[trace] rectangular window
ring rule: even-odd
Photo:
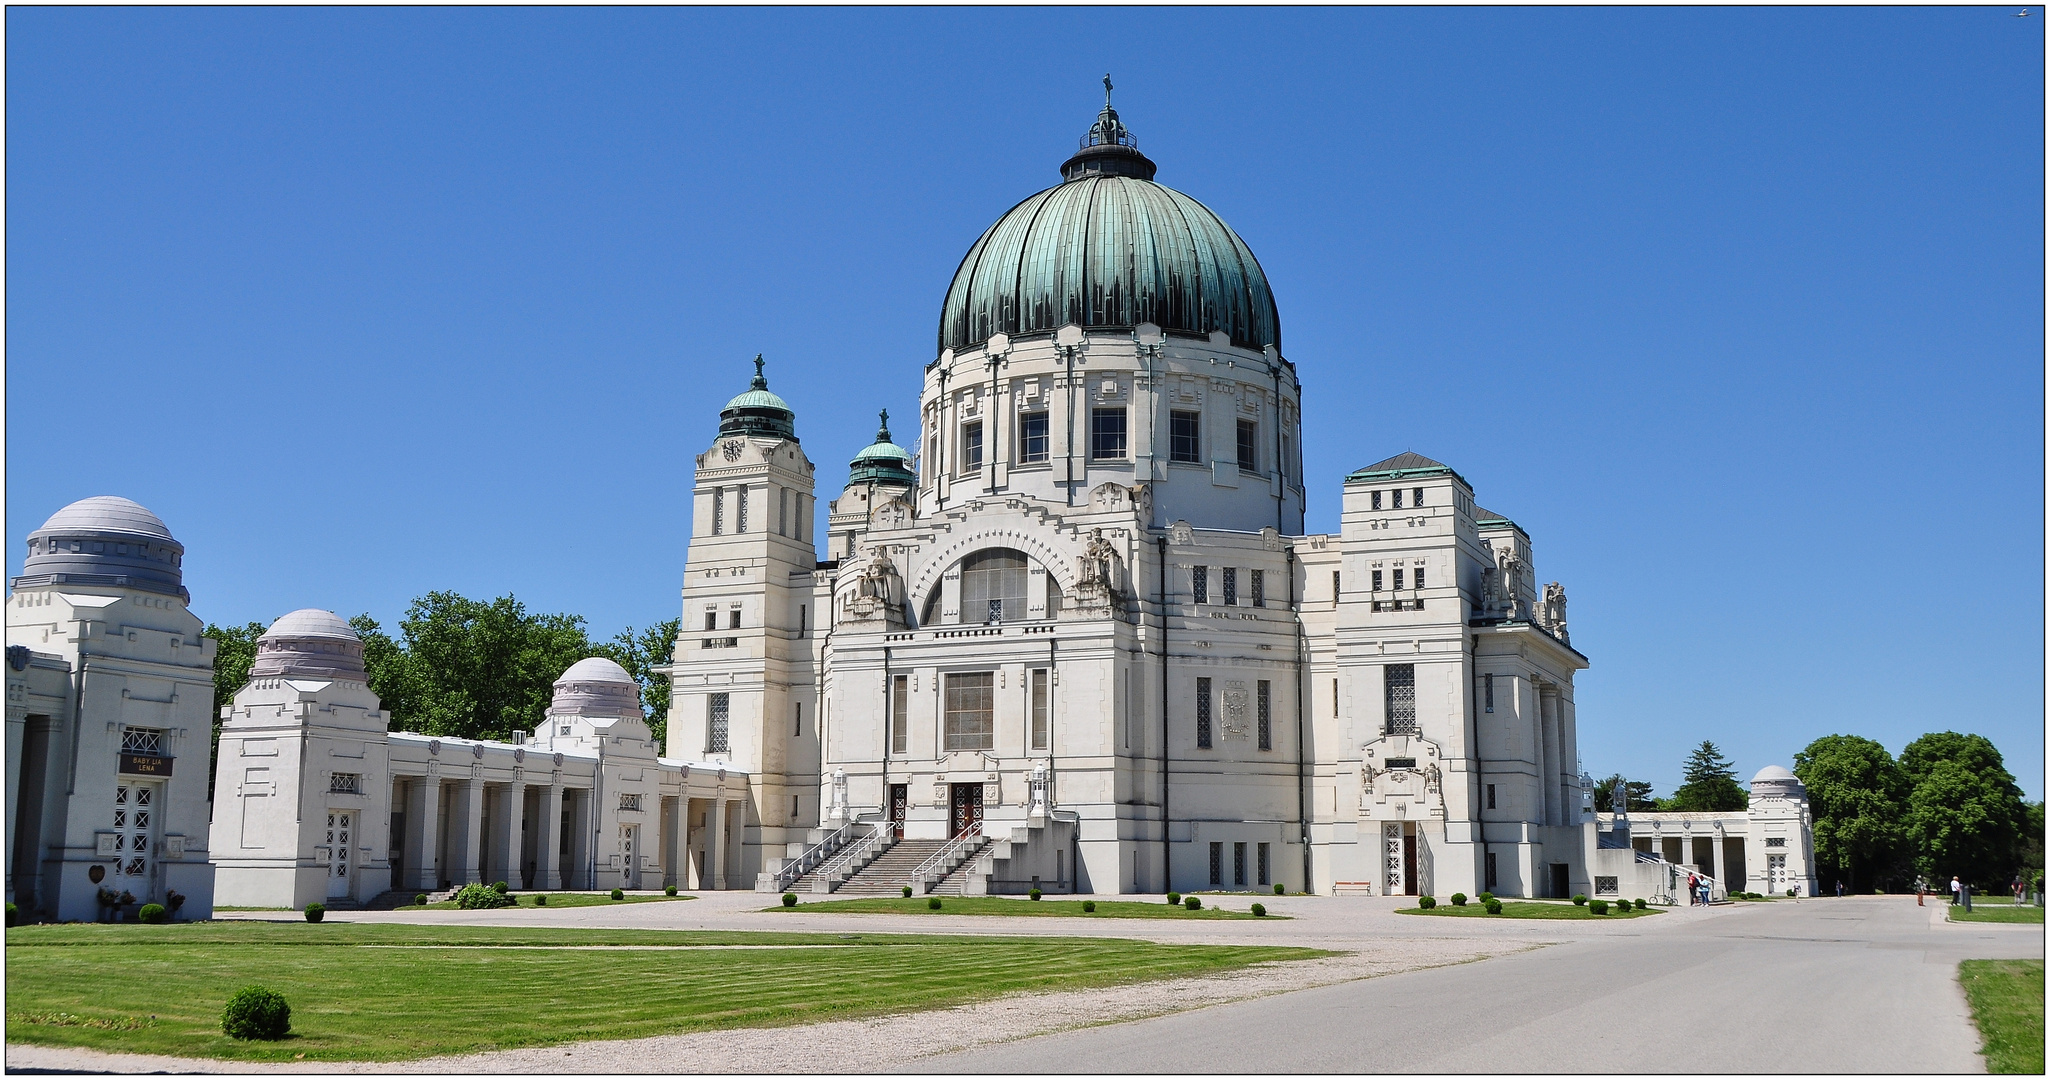
[[[1222,884],[1223,842],[1210,842],[1209,847],[1209,884],[1214,886]]]
[[[722,535],[724,530],[724,487],[714,487],[712,494],[713,501],[712,530],[712,535]]]
[[[1385,734],[1417,734],[1414,664],[1391,664],[1384,666],[1385,709],[1386,723]]]
[[[1201,464],[1203,457],[1200,442],[1200,413],[1174,410],[1170,417],[1170,462]]]
[[[1256,705],[1258,750],[1272,750],[1272,715],[1271,682],[1267,680],[1259,680],[1257,684]]]
[[[1490,852],[1485,855],[1485,888],[1492,890],[1498,887],[1497,864],[1497,853]]]
[[[1258,426],[1256,421],[1241,419],[1237,421],[1237,463],[1240,471],[1250,473],[1257,472],[1257,446]]]
[[[1049,414],[1044,412],[1022,414],[1019,421],[1019,452],[1018,459],[1021,464],[1043,463],[1049,460]]]
[[[1424,493],[1425,489],[1416,487],[1413,491],[1412,508],[1419,508],[1423,507],[1425,503]]]
[[[704,630],[709,632],[718,629],[718,617],[716,609],[707,609],[704,614]]]
[[[1496,809],[1496,785],[1492,784],[1485,785],[1486,799],[1486,808],[1490,810]]]
[[[1340,714],[1339,703],[1339,681],[1336,677],[1332,681],[1333,687],[1332,702],[1333,700],[1332,715],[1335,719]]]
[[[1250,569],[1250,583],[1251,605],[1257,608],[1264,607],[1264,571],[1260,569]]]
[[[729,610],[729,629],[738,629],[741,625],[741,610],[738,606]]]
[[[707,732],[706,753],[729,753],[728,723],[729,719],[729,693],[721,692],[709,694],[707,698]]]
[[[333,773],[330,780],[330,793],[343,794],[361,794],[360,774],[348,773]]]
[[[1035,751],[1043,751],[1049,748],[1049,669],[1033,669],[1030,678],[1030,748]]]
[[[1495,704],[1495,689],[1494,684],[1495,676],[1487,673],[1484,677],[1484,712],[1493,713]]]
[[[1374,569],[1371,573],[1371,591],[1378,592],[1382,590],[1383,586],[1383,571]]]
[[[162,756],[162,729],[123,726],[121,752],[141,756],[158,757]]]
[[[891,753],[900,755],[908,752],[908,675],[895,675],[892,680],[890,714]]]
[[[1261,886],[1267,886],[1271,884],[1270,855],[1270,845],[1264,841],[1257,845],[1257,884]]]
[[[789,493],[789,489],[778,488],[778,498],[777,535],[782,536],[788,535],[787,528]]]
[[[1207,677],[1199,677],[1196,681],[1196,731],[1198,748],[1207,749],[1212,748],[1212,680]]]
[[[1393,571],[1393,589],[1400,590],[1404,588],[1404,581],[1405,571],[1401,568],[1395,568]]]
[[[1769,837],[1765,838],[1764,846],[1768,848],[1784,848],[1786,845],[1786,837]]]
[[[1293,453],[1293,443],[1291,437],[1284,432],[1282,439],[1281,457],[1277,464],[1277,471],[1284,479],[1289,475],[1288,466],[1292,463]]]
[[[1125,459],[1127,452],[1127,413],[1123,407],[1093,408],[1091,415],[1090,448],[1090,459],[1099,461]]]
[[[1403,506],[1403,493],[1401,489],[1394,489],[1391,493],[1391,508],[1400,510]]]
[[[1338,603],[1341,595],[1341,571],[1334,570],[1332,573],[1333,595],[1333,599],[1334,605]]]
[[[1413,587],[1420,590],[1425,588],[1425,571],[1423,567],[1415,567],[1413,577]]]
[[[965,425],[962,430],[962,450],[960,471],[964,474],[979,472],[983,464],[983,424],[979,420]]]
[[[736,533],[745,534],[748,530],[749,487],[743,485],[736,488]]]
[[[802,737],[802,702],[795,702],[793,705],[793,737]]]
[[[1199,566],[1191,567],[1192,577],[1192,584],[1193,602],[1199,604],[1209,603],[1208,584],[1208,566]]]
[[[637,812],[641,810],[641,793],[620,793],[619,798],[619,811]]]
[[[1224,567],[1221,572],[1222,580],[1223,604],[1229,606],[1235,606],[1237,602],[1237,567]]]
[[[945,691],[945,751],[993,750],[994,672],[972,673],[954,673],[946,676]]]
[[[1233,884],[1242,888],[1247,882],[1246,876],[1247,866],[1247,844],[1243,842],[1235,842],[1233,846]]]
[[[799,608],[799,616],[797,632],[801,636],[807,633],[807,606],[801,604]]]
[[[1371,509],[1375,510],[1379,510],[1383,509],[1383,492],[1376,490],[1370,493],[1371,501]]]

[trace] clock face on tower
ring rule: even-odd
[[[725,459],[730,462],[738,460],[742,454],[744,443],[739,440],[731,440],[724,444],[722,450]]]

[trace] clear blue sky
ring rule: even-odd
[[[188,547],[187,581],[202,619],[236,624],[311,605],[395,622],[411,597],[439,588],[584,614],[600,636],[677,614],[691,464],[760,351],[831,496],[882,406],[910,419],[949,276],[983,227],[1051,182],[1115,76],[1120,110],[1169,184],[1207,202],[1246,238],[1270,275],[1305,391],[1312,530],[1335,529],[1343,472],[1409,448],[1450,463],[1535,537],[1538,574],[1568,587],[1574,642],[1594,660],[1576,688],[1584,764],[1673,787],[1688,748],[1713,738],[1748,776],[1827,732],[1857,732],[1890,746],[1945,727],[1991,736],[2033,799],[2043,797],[2044,22],[2000,8],[1229,10],[15,9],[7,15],[7,570],[19,573],[26,533],[71,499],[119,493],[155,509]]]

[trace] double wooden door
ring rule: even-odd
[[[955,837],[980,832],[983,819],[983,785],[979,783],[951,784],[950,835]]]

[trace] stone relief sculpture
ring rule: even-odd
[[[1544,586],[1539,618],[1540,624],[1562,642],[1570,643],[1566,618],[1566,596],[1562,585],[1556,581]]]

